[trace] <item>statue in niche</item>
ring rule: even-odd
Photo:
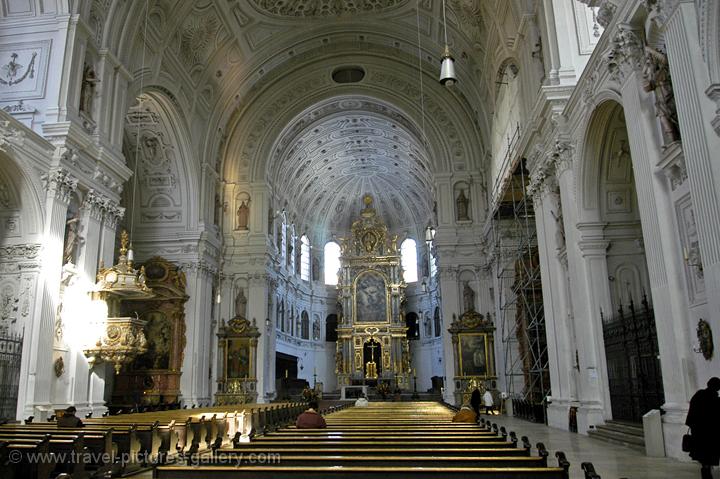
[[[335,371],[337,375],[344,372],[344,363],[342,351],[338,350],[336,353],[335,358],[336,363],[336,367]]]
[[[237,230],[247,230],[249,222],[249,200],[242,200],[237,210],[236,214],[236,218]]]
[[[145,160],[149,162],[154,164],[158,162],[160,158],[160,143],[158,139],[154,136],[144,136],[142,140],[142,148]]]
[[[645,61],[643,69],[643,89],[647,92],[653,91],[655,96],[656,115],[658,116],[660,122],[665,146],[680,140],[677,113],[667,57],[664,53],[649,46],[645,46]]]
[[[566,241],[563,222],[563,217],[562,212],[559,208],[557,215],[551,210],[551,214],[555,220],[556,226],[556,235],[555,233],[556,247],[557,249],[561,249],[565,247]]]
[[[239,288],[238,292],[235,299],[235,316],[239,316],[243,318],[247,318],[247,299],[244,293],[244,288]]]
[[[219,193],[215,195],[214,210],[214,224],[217,226],[221,225],[220,224],[220,220],[223,208]]]
[[[424,321],[425,331],[425,337],[430,338],[428,337],[432,337],[432,323],[431,319],[429,315],[425,315]]]
[[[312,261],[312,280],[315,281],[319,281],[320,277],[320,266],[319,259],[315,257]]]
[[[312,335],[312,339],[315,341],[319,341],[320,339],[320,323],[318,320],[314,320],[312,329],[313,331]]]
[[[63,264],[71,263],[75,262],[76,249],[83,239],[79,236],[80,220],[77,216],[66,221],[66,232],[63,255]]]
[[[96,87],[100,80],[98,79],[92,66],[85,64],[84,67],[81,85],[79,111],[92,118],[92,113]]]
[[[426,251],[422,256],[422,274],[425,278],[429,277],[429,259],[428,254]]]
[[[465,195],[464,189],[460,189],[459,195],[456,200],[457,221],[470,221],[469,212],[469,199]]]
[[[474,311],[475,307],[475,294],[474,290],[470,286],[468,281],[464,281],[463,292],[463,298],[464,312]]]

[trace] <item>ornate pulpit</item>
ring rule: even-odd
[[[114,386],[112,400],[114,405],[130,405],[137,404],[148,405],[173,404],[179,402],[181,371],[186,340],[185,304],[188,299],[185,274],[176,265],[161,257],[153,257],[145,262],[142,267],[145,273],[147,285],[152,288],[154,295],[150,300],[139,301],[129,300],[123,302],[123,309],[126,315],[137,314],[144,324],[143,329],[146,340],[146,350],[136,357],[127,370],[117,375]]]
[[[453,321],[449,329],[451,334],[454,354],[455,376],[455,396],[456,404],[462,404],[464,399],[469,402],[470,395],[476,387],[483,393],[489,381],[497,379],[495,368],[494,345],[494,325],[483,316],[471,308],[458,318],[453,314]]]
[[[338,280],[338,337],[336,355],[336,370],[340,387],[367,381],[383,380],[394,383],[402,389],[410,389],[410,365],[409,346],[406,336],[407,331],[402,310],[405,286],[402,276],[401,260],[397,245],[397,235],[390,237],[386,225],[377,217],[372,198],[367,194],[363,199],[365,206],[357,220],[352,224],[350,237],[341,239],[341,267]]]
[[[216,395],[216,404],[221,405],[253,403],[257,400],[257,388],[256,367],[258,338],[260,334],[255,324],[238,315],[227,323],[223,321],[217,335],[219,339],[219,356],[221,363],[221,368],[218,380],[218,391]]]

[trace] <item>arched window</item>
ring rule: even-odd
[[[337,341],[337,334],[338,318],[336,314],[329,314],[326,319],[326,341],[330,341],[332,342]]]
[[[442,328],[439,307],[436,307],[434,313],[434,321],[435,337],[440,337],[442,333],[441,328]]]
[[[300,265],[301,279],[306,281],[310,281],[310,244],[308,239],[306,235],[301,236],[301,263]]]
[[[417,249],[415,239],[408,238],[401,243],[401,261],[404,273],[404,280],[406,283],[417,282],[418,278],[417,263]]]
[[[407,339],[411,340],[415,340],[419,339],[419,320],[418,315],[414,312],[410,312],[406,314],[405,318],[407,330]]]
[[[324,267],[325,285],[337,285],[338,278],[337,277],[340,266],[340,245],[331,241],[326,244],[324,248]]]
[[[302,311],[301,316],[301,323],[300,332],[301,338],[306,340],[310,339],[310,335],[309,316],[307,311]]]

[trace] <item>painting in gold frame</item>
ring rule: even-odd
[[[489,355],[489,349],[487,333],[458,333],[458,356],[461,376],[467,377],[471,376],[488,377],[493,375]]]
[[[226,378],[248,378],[250,373],[250,342],[248,338],[242,338],[238,339],[229,339],[227,342],[226,355]]]

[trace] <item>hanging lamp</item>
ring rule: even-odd
[[[445,0],[443,0],[442,7],[443,5],[443,15],[444,37],[445,41],[444,50],[441,60],[440,76],[439,80],[441,84],[449,87],[455,84],[457,81],[455,70],[454,59],[450,53],[447,36],[446,9]]]

